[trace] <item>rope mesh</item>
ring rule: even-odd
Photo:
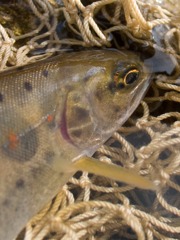
[[[123,126],[95,153],[95,157],[102,161],[119,163],[126,168],[138,170],[140,174],[148,177],[158,183],[159,187],[156,193],[136,189],[131,186],[120,184],[105,178],[86,173],[78,173],[68,182],[51,202],[29,222],[17,239],[29,240],[58,239],[67,240],[74,239],[131,239],[148,240],[157,239],[161,240],[179,239],[180,231],[180,187],[179,183],[180,165],[180,115],[179,111],[180,93],[179,61],[180,57],[180,6],[178,0],[152,0],[148,1],[138,0],[101,0],[97,1],[69,0],[58,1],[52,0],[28,0],[24,1],[1,1],[0,8],[0,71],[13,66],[17,66],[49,57],[55,52],[86,47],[114,47],[118,49],[122,47],[129,48],[133,46],[149,47],[173,55],[176,66],[176,72],[170,76],[163,74],[156,74],[150,90],[150,94],[146,95],[139,107]],[[22,20],[15,15],[19,11],[27,16],[26,27],[22,24]],[[158,27],[158,35],[153,36],[152,31]],[[15,9],[15,12],[8,10],[8,9]]]

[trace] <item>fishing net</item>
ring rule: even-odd
[[[40,0],[12,1],[0,1],[0,69],[2,70],[11,66],[17,66],[49,57],[56,52],[94,47],[99,48],[106,47],[123,48],[151,53],[157,51],[172,57],[175,68],[173,74],[155,74],[150,89],[139,107],[123,126],[95,153],[95,157],[101,161],[120,164],[126,168],[133,169],[155,181],[159,186],[156,192],[142,190],[101,177],[86,173],[78,173],[63,187],[52,201],[28,223],[17,239],[34,239],[38,240],[59,239],[92,239],[137,239],[141,240],[164,239],[180,239],[180,146],[180,114],[179,110],[180,94],[179,60],[180,56],[180,5],[178,0],[101,0],[97,1],[69,0],[60,1],[50,0]]]

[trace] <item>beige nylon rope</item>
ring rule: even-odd
[[[94,240],[115,239],[129,239],[150,240],[157,239],[172,240],[179,239],[180,233],[180,187],[179,183],[180,167],[180,114],[179,110],[180,94],[179,60],[180,56],[180,6],[178,0],[102,0],[96,1],[66,0],[62,1],[48,0],[28,0],[17,3],[21,11],[28,7],[32,18],[30,22],[39,22],[35,25],[29,24],[22,34],[16,34],[12,30],[6,19],[0,20],[0,71],[10,66],[17,66],[48,57],[55,52],[63,51],[64,47],[69,48],[74,46],[93,47],[110,47],[112,43],[119,49],[120,45],[114,33],[121,37],[125,47],[128,47],[127,39],[131,39],[134,43],[152,47],[173,55],[177,65],[177,72],[172,76],[157,73],[151,87],[151,95],[147,95],[141,103],[140,107],[132,117],[96,152],[95,156],[101,161],[120,164],[127,168],[138,170],[140,174],[148,177],[158,184],[160,189],[155,193],[139,190],[127,185],[120,185],[111,180],[86,173],[75,175],[62,189],[50,203],[28,223],[24,231],[17,239],[34,240],[49,239],[53,240],[84,239]],[[164,43],[160,45],[152,39],[152,28],[159,26],[162,32],[161,41]],[[62,39],[56,30],[58,23],[66,21],[65,27],[67,35]],[[162,26],[166,26],[167,30],[163,32]],[[35,55],[30,53],[37,51]],[[2,13],[0,8],[0,18]],[[19,29],[21,33],[21,23]]]

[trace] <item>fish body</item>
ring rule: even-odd
[[[81,156],[92,156],[98,147],[112,135],[132,113],[138,105],[150,82],[150,75],[137,55],[126,51],[121,52],[113,50],[95,50],[75,53],[64,53],[51,59],[26,66],[3,72],[0,75],[0,190],[0,239],[12,240],[16,236],[30,218],[35,214],[51,199],[76,171],[73,165]]]

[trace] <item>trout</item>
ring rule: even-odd
[[[101,144],[105,142],[128,118],[136,108],[140,102],[150,83],[150,72],[140,60],[137,54],[126,51],[106,50],[95,50],[81,52],[63,53],[50,59],[2,72],[0,76],[0,200],[0,240],[13,240],[31,217],[39,211],[78,170],[82,170],[97,174],[128,183],[141,188],[154,189],[153,183],[132,171],[123,169],[119,166],[106,164],[91,157]]]

